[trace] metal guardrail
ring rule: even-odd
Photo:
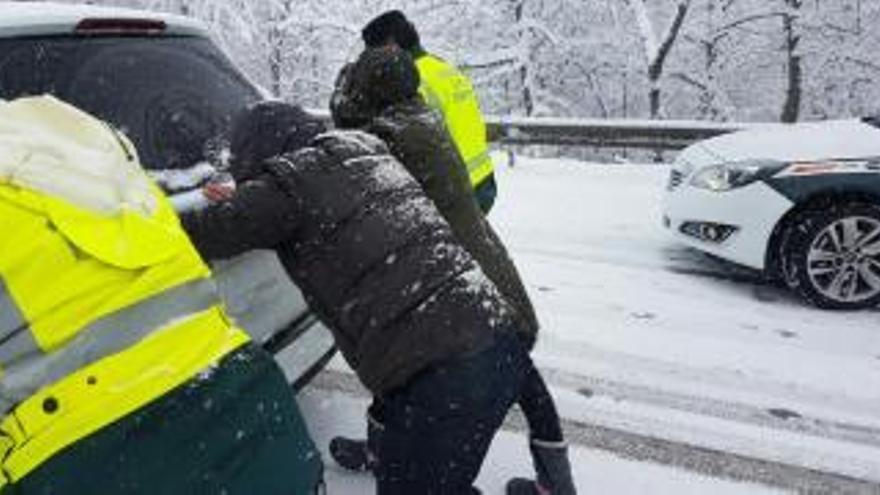
[[[573,119],[487,116],[488,139],[496,144],[521,145],[575,146],[602,148],[622,148],[660,150],[680,150],[697,141],[740,130],[775,127],[780,124],[743,124],[699,121],[614,119]],[[310,110],[312,114],[329,122],[330,116],[326,110]]]
[[[677,150],[682,149],[697,141],[736,131],[772,126],[775,124],[741,124],[689,121],[636,120],[622,119],[570,119],[489,117],[487,121],[490,140],[503,144],[527,145],[578,146],[602,148],[622,148],[664,150]]]

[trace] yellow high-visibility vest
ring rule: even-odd
[[[194,378],[248,341],[247,335],[230,322],[217,295],[207,267],[189,241],[168,201],[142,172],[129,142],[96,119],[50,97],[0,102],[0,342],[0,454],[2,469],[1,485],[16,482],[64,448],[135,411]],[[70,163],[73,157],[91,159],[91,164]]]
[[[419,92],[428,104],[442,113],[448,130],[463,160],[467,166],[471,184],[476,187],[493,174],[494,168],[488,149],[486,127],[472,83],[464,74],[455,67],[439,58],[429,54],[425,54],[416,58],[415,62],[421,79]]]

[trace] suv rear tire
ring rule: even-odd
[[[783,277],[788,286],[803,298],[816,306],[826,309],[849,310],[871,308],[880,304],[880,205],[862,202],[847,202],[826,204],[805,210],[791,220],[781,246]]]

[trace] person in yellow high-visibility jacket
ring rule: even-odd
[[[228,319],[211,279],[211,272],[191,243],[166,198],[146,176],[129,141],[106,124],[52,97],[33,97],[0,103],[0,402],[0,493],[115,494],[263,493],[312,494],[320,482],[321,464],[282,374],[272,360]]]
[[[382,14],[368,23],[362,31],[362,37],[367,47],[373,48],[393,44],[409,52],[414,59],[421,81],[419,92],[428,104],[442,113],[448,130],[467,168],[476,197],[482,211],[487,214],[494,203],[497,193],[497,186],[494,176],[494,168],[488,148],[486,126],[475,90],[469,78],[456,67],[441,58],[429,53],[422,47],[418,33],[414,26],[400,11],[394,10]]]

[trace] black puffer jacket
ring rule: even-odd
[[[339,131],[318,136],[309,147],[261,163],[257,176],[241,185],[234,199],[182,217],[183,223],[199,251],[207,258],[226,258],[252,248],[276,248],[289,274],[303,292],[312,308],[332,331],[339,349],[370,391],[380,395],[407,382],[409,378],[430,365],[480,351],[492,343],[494,333],[514,328],[513,312],[464,248],[458,244],[448,225],[418,185],[378,138],[359,131]]]
[[[473,193],[466,167],[448,133],[441,115],[428,107],[417,93],[419,76],[411,57],[404,51],[380,48],[366,50],[355,63],[345,68],[337,80],[337,86],[331,101],[331,111],[338,127],[359,127],[382,138],[388,145],[392,153],[416,179],[451,227],[458,241],[474,258],[520,316],[519,328],[532,343],[539,328],[533,306],[516,268],[503,244],[480,210]]]

